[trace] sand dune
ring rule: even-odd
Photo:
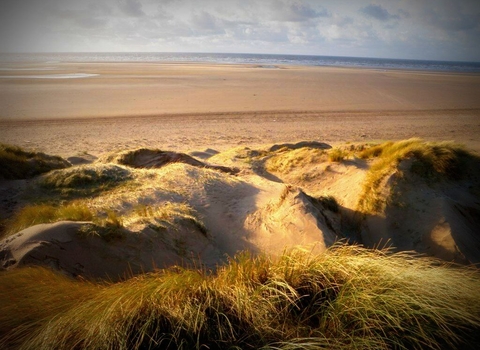
[[[412,250],[446,260],[466,264],[480,262],[479,221],[480,159],[451,144],[430,144],[415,140],[378,146],[386,153],[389,147],[404,155],[388,165],[387,170],[376,185],[367,185],[378,164],[385,161],[374,147],[362,144],[331,148],[328,144],[312,142],[272,145],[257,149],[240,147],[222,152],[209,151],[208,165],[187,155],[155,150],[125,151],[103,156],[93,163],[51,171],[31,181],[28,190],[30,201],[71,204],[73,208],[84,208],[94,219],[87,222],[63,221],[29,227],[4,239],[0,244],[0,259],[2,267],[6,269],[32,264],[46,265],[75,276],[116,279],[173,265],[194,264],[213,268],[238,252],[247,250],[253,253],[281,254],[285,249],[299,246],[321,252],[339,240],[360,243],[369,247],[392,246],[399,250]],[[369,196],[377,203],[373,210],[361,204],[364,197]],[[427,166],[442,165],[432,173]],[[27,203],[17,202],[18,210]],[[236,173],[224,170],[236,167]],[[340,160],[332,160],[340,152]]]
[[[419,137],[427,141],[452,140],[480,152],[480,76],[472,74],[316,67],[280,66],[276,69],[246,65],[123,63],[59,63],[20,67],[13,64],[0,71],[0,141],[63,157],[73,165],[67,169],[52,171],[36,178],[0,182],[0,220],[11,219],[27,204],[33,204],[30,214],[39,210],[39,202],[49,219],[32,220],[2,242],[2,265],[7,268],[37,261],[56,266],[72,275],[119,278],[132,273],[180,263],[201,263],[212,266],[240,250],[275,254],[287,246],[302,245],[321,251],[339,239],[362,243],[370,247],[391,244],[401,250],[415,250],[450,261],[475,264],[479,260],[478,235],[478,170],[472,155],[467,167],[473,172],[464,178],[433,182],[409,170],[407,159],[386,169],[370,192],[367,185],[379,156],[363,159],[360,148],[370,143]],[[104,251],[103,259],[91,265],[84,259],[50,258],[56,249],[78,249],[80,240],[93,251]],[[82,76],[82,79],[31,79],[31,75],[48,77],[53,67],[56,74]],[[366,211],[364,200],[370,195],[376,204]],[[73,241],[56,243],[64,231]],[[129,263],[110,264],[127,255]],[[341,156],[338,160],[329,159],[334,152]]]

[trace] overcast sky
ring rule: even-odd
[[[0,0],[0,52],[121,52],[125,51],[142,52],[210,52],[296,54],[397,58],[480,61],[480,0],[231,0],[4,0]]]

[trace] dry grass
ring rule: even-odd
[[[330,162],[342,162],[348,155],[348,153],[344,150],[340,148],[332,148],[328,153],[328,158]]]
[[[474,162],[479,163],[478,157],[465,150],[462,146],[449,142],[434,143],[424,142],[419,139],[410,139],[408,140],[393,142],[388,142],[368,148],[359,153],[359,156],[364,159],[374,158],[375,159],[370,168],[365,181],[363,192],[360,198],[358,205],[359,210],[365,213],[373,213],[381,211],[385,201],[385,197],[382,192],[386,179],[396,171],[400,163],[404,160],[410,159],[412,162],[409,170],[429,183],[439,182],[445,180],[457,180],[462,178],[469,172],[469,163]]]
[[[72,203],[60,206],[55,206],[47,204],[29,205],[23,208],[7,221],[5,231],[5,235],[10,235],[20,231],[31,226],[44,223],[50,223],[64,220],[73,221],[91,221],[94,217],[94,213],[84,204],[74,202]]]
[[[66,194],[75,194],[84,196],[88,196],[114,187],[128,180],[132,180],[132,174],[128,169],[115,165],[93,164],[95,165],[85,165],[72,168],[53,171],[43,176],[40,182],[41,186],[48,189],[59,191]]]
[[[177,225],[185,221],[193,223],[203,234],[207,234],[207,230],[201,219],[199,218],[199,214],[189,205],[185,203],[165,202],[160,205],[155,207],[142,205],[137,206],[133,211],[133,212],[124,220],[130,224],[135,223],[144,223],[155,229],[162,229],[173,228]]]
[[[277,153],[267,160],[265,166],[267,171],[279,173],[288,173],[296,169],[300,169],[306,165],[315,164],[320,164],[326,160],[325,151],[318,149],[307,148],[305,147],[293,150],[278,150]]]
[[[0,144],[0,179],[23,179],[30,178],[55,169],[59,169],[69,167],[70,163],[60,157],[50,156],[43,153],[26,151],[16,146]]]
[[[235,348],[248,349],[312,349],[324,348],[347,349],[429,349],[474,347],[480,326],[480,278],[477,270],[441,265],[438,261],[402,254],[368,250],[353,246],[335,246],[322,255],[312,255],[308,252],[296,250],[275,259],[264,256],[255,258],[243,253],[212,275],[203,271],[175,268],[137,277],[116,284],[94,285],[79,281],[74,282],[41,268],[14,270],[0,274],[0,346],[16,349],[196,349],[204,348],[217,349]]]

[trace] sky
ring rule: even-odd
[[[480,61],[480,0],[242,0],[13,0],[0,0],[0,52],[207,52],[293,54],[438,60]]]

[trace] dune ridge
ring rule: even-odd
[[[240,147],[222,152],[203,152],[201,160],[187,154],[144,149],[117,152],[100,157],[95,162],[47,172],[30,182],[28,205],[19,203],[17,213],[5,219],[7,236],[0,245],[2,266],[7,269],[36,262],[56,268],[74,276],[117,279],[178,264],[197,264],[212,268],[240,251],[278,255],[282,250],[299,246],[312,246],[315,252],[322,252],[339,240],[362,244],[367,247],[390,246],[402,251],[412,250],[446,260],[464,264],[474,264],[480,261],[477,213],[480,209],[478,202],[480,163],[476,155],[452,143],[430,143],[416,139],[377,145],[361,144],[332,147],[321,142],[303,142],[272,145],[259,149]],[[80,251],[88,246],[88,251],[103,250],[103,259],[92,264],[90,255],[75,254],[78,260],[56,256],[56,252]],[[64,230],[70,238],[63,243]],[[71,223],[51,223],[70,219]],[[115,266],[114,261],[123,261]],[[43,232],[49,232],[46,239]]]
[[[183,349],[222,348],[306,349],[310,348],[367,349],[401,349],[476,348],[480,326],[478,262],[480,258],[479,229],[480,157],[457,144],[411,139],[397,142],[332,145],[315,141],[275,144],[257,148],[242,146],[223,151],[208,149],[187,154],[148,148],[120,151],[98,157],[86,154],[62,169],[49,169],[22,157],[26,171],[22,173],[4,172],[17,178],[3,181],[1,191],[12,211],[3,221],[3,237],[0,241],[0,346],[11,349],[66,348],[142,349],[147,348]],[[29,179],[32,173],[28,167],[38,168],[41,174]]]

